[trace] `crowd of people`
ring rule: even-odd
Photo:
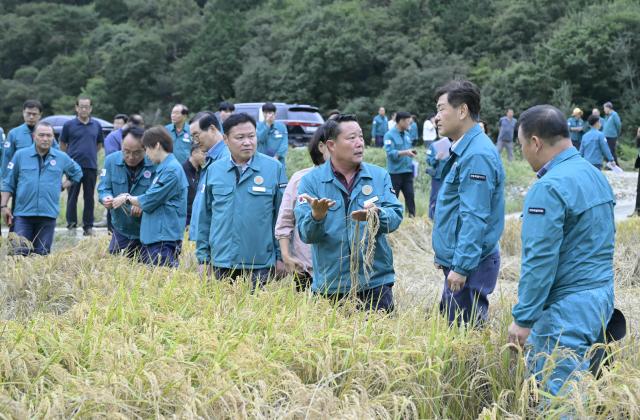
[[[402,191],[409,216],[415,216],[415,204],[413,182],[419,165],[415,158],[417,154],[414,148],[419,137],[416,116],[405,112],[394,112],[391,119],[387,119],[385,107],[380,107],[373,119],[370,144],[385,148],[387,157],[387,168],[392,177],[394,188],[398,194]],[[599,108],[594,108],[586,121],[582,119],[583,113],[580,108],[575,108],[567,121],[571,142],[583,157],[599,169],[613,170],[618,164],[616,149],[622,131],[622,122],[610,101],[603,104],[606,118],[601,118]],[[422,131],[422,139],[427,149],[426,161],[427,167],[426,172],[431,178],[428,216],[433,220],[437,196],[442,182],[442,171],[445,163],[450,157],[449,151],[452,141],[442,134],[437,125],[435,114],[425,119]],[[514,115],[514,110],[509,108],[497,123],[498,133],[495,145],[500,156],[506,150],[508,162],[513,161],[516,141],[518,122]],[[485,134],[490,135],[487,123],[479,118],[477,123]],[[640,198],[637,198],[636,206],[631,216],[640,214]],[[640,148],[640,127],[637,138],[638,148]],[[637,186],[640,192],[640,174]],[[640,168],[640,163],[636,163],[636,169]]]
[[[26,101],[23,108],[25,124],[12,130],[3,145],[1,204],[3,219],[18,236],[33,244],[15,246],[15,255],[50,253],[61,191],[68,190],[69,200],[76,199],[82,185],[85,203],[83,227],[90,236],[93,223],[93,189],[98,178],[98,202],[108,210],[111,239],[108,252],[154,266],[178,267],[186,229],[195,246],[201,275],[221,279],[251,278],[252,288],[258,288],[274,277],[279,261],[296,280],[297,288],[338,301],[354,295],[363,309],[393,312],[395,275],[392,250],[386,237],[400,226],[405,212],[415,217],[413,183],[418,132],[414,115],[397,111],[391,128],[382,107],[373,121],[371,137],[375,145],[385,148],[387,169],[364,162],[365,136],[355,116],[334,112],[315,133],[307,148],[314,166],[296,172],[288,181],[284,165],[287,147],[286,126],[275,120],[276,107],[270,102],[261,106],[265,121],[257,122],[247,113],[235,113],[232,104],[222,103],[218,114],[205,110],[192,115],[184,104],[176,104],[171,111],[171,125],[145,128],[141,115],[116,115],[117,128],[103,140],[99,125],[91,116],[91,98],[79,97],[76,104],[77,117],[65,123],[57,145],[52,125],[39,120],[43,107],[36,101]],[[609,141],[607,120],[617,115],[607,103],[603,134],[601,121],[593,115],[588,118],[589,130],[550,105],[535,106],[521,113],[517,126],[512,109],[499,121],[498,147],[487,135],[486,124],[480,120],[480,90],[469,81],[452,81],[435,93],[437,114],[425,122],[423,130],[433,187],[429,214],[434,220],[432,238],[435,266],[442,271],[443,289],[439,308],[449,321],[481,328],[489,317],[489,296],[495,288],[500,267],[499,241],[504,229],[505,173],[499,151],[504,147],[511,154],[515,134],[526,159],[539,178],[526,195],[522,217],[522,263],[517,304],[513,308],[509,339],[516,346],[532,346],[530,365],[536,374],[543,372],[545,359],[535,355],[550,354],[558,343],[580,355],[556,360],[547,389],[555,395],[574,372],[586,369],[584,357],[589,347],[603,340],[603,327],[613,314],[614,195],[607,181],[591,157],[599,151],[607,160],[616,161],[603,147],[603,136]],[[67,204],[68,228],[76,228],[75,204]],[[98,177],[97,151],[104,142],[106,158]],[[576,145],[577,126],[586,132]],[[403,193],[405,207],[397,197]]]

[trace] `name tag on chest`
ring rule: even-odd
[[[266,188],[265,187],[257,186],[253,186],[252,189],[253,192],[262,192],[262,193],[266,192]]]

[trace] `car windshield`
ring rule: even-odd
[[[288,120],[303,121],[315,122],[319,123],[323,123],[322,116],[317,112],[309,110],[310,111],[302,110],[296,110],[290,109],[288,113]]]

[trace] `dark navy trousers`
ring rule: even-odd
[[[440,304],[440,309],[442,313],[447,315],[450,323],[453,323],[456,319],[460,322],[468,323],[472,322],[481,325],[487,319],[489,306],[488,295],[494,291],[499,273],[500,263],[500,252],[496,251],[481,261],[477,269],[469,275],[463,288],[455,293],[450,290],[446,279],[450,271],[449,267],[443,269],[445,278],[442,298]]]
[[[56,222],[56,218],[33,216],[16,216],[14,219],[14,233],[19,236],[29,241],[32,245],[32,247],[27,244],[22,243],[14,248],[14,254],[26,256],[32,253],[43,255],[47,255],[50,253],[55,231]]]
[[[164,241],[148,244],[143,244],[141,249],[140,260],[145,264],[155,266],[178,267],[179,263],[179,256],[181,252],[182,241]]]

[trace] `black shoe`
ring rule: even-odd
[[[83,230],[83,236],[94,236],[94,233],[92,228],[88,228]]]
[[[67,225],[67,229],[71,230],[75,230],[77,228],[77,224],[75,223],[71,223]]]

